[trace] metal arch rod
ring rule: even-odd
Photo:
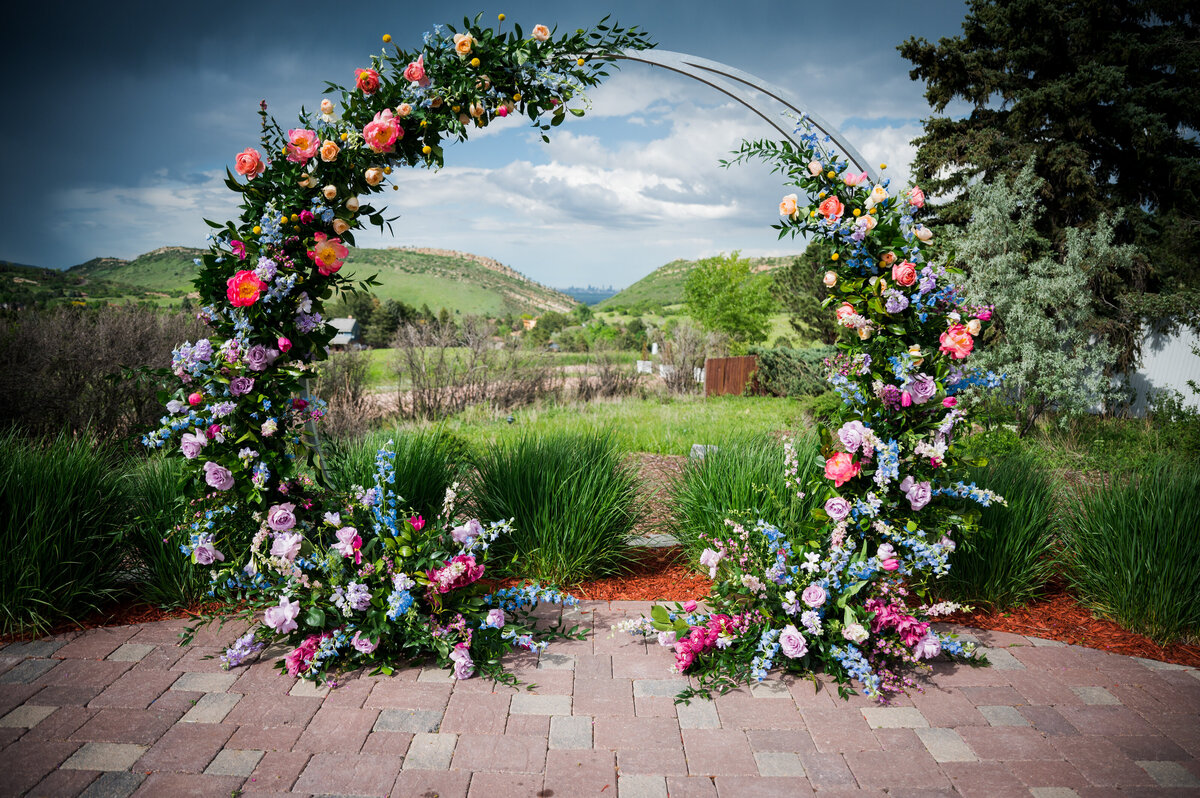
[[[794,144],[798,144],[792,133],[779,125],[770,111],[729,84],[733,80],[771,98],[799,116],[805,114],[816,128],[830,137],[839,150],[859,169],[866,172],[874,184],[880,182],[880,175],[854,147],[848,143],[840,133],[820,116],[808,109],[789,91],[728,65],[683,53],[661,50],[625,50],[610,56],[615,59],[640,62],[678,72],[715,88],[741,103],[766,121]]]

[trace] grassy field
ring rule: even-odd
[[[794,400],[774,397],[735,397],[705,398],[696,396],[671,399],[629,399],[619,402],[572,403],[520,409],[511,412],[512,422],[508,423],[509,411],[496,413],[480,407],[471,408],[441,423],[445,429],[461,437],[474,446],[487,447],[519,438],[526,433],[549,434],[571,431],[610,431],[622,451],[675,455],[687,455],[693,444],[710,444],[729,437],[798,428],[802,422],[799,406]]]
[[[368,350],[369,366],[367,379],[369,389],[376,390],[396,387],[395,367],[396,359],[396,351],[393,347]],[[588,353],[564,352],[547,353],[556,367],[565,367],[589,364],[595,360],[595,355]],[[632,367],[641,354],[631,351],[618,351],[606,353],[615,362]]]

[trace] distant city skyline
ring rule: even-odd
[[[258,101],[286,125],[302,105],[315,107],[325,80],[348,83],[389,32],[400,47],[415,48],[425,30],[482,11],[485,26],[503,11],[511,22],[585,28],[609,12],[624,25],[643,26],[662,49],[681,51],[725,63],[790,89],[813,111],[833,123],[872,163],[888,162],[891,179],[905,182],[914,139],[930,109],[895,47],[912,34],[932,40],[960,32],[964,2],[858,3],[846,18],[827,5],[778,5],[761,0],[738,3],[536,3],[405,5],[370,16],[357,12],[342,19],[325,4],[302,0],[287,5],[210,2],[198,6],[128,3],[121,6],[25,4],[8,29],[21,32],[2,55],[10,120],[0,132],[10,187],[0,198],[7,223],[0,237],[0,259],[61,269],[98,257],[131,258],[160,246],[205,246],[203,218],[234,218],[237,196],[223,186],[224,171],[241,148],[258,145]],[[360,232],[359,245],[456,248],[493,258],[548,286],[629,285],[668,261],[740,250],[747,256],[789,254],[804,243],[778,239],[770,227],[783,185],[761,165],[721,169],[717,162],[743,139],[771,136],[771,128],[745,109],[696,81],[642,65],[626,64],[592,93],[589,114],[555,129],[548,146],[520,119],[490,126],[466,144],[449,147],[443,171],[405,170],[384,200],[399,217],[393,237]]]

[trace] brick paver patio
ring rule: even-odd
[[[1008,634],[964,629],[988,649],[994,667],[982,670],[936,662],[924,689],[883,708],[859,697],[843,703],[824,681],[777,679],[683,707],[671,699],[684,682],[671,672],[669,651],[608,630],[613,622],[648,609],[640,602],[586,602],[571,614],[592,631],[587,640],[554,644],[546,654],[513,656],[517,676],[538,686],[521,692],[476,679],[455,683],[444,670],[409,668],[389,677],[352,676],[332,691],[280,676],[268,660],[224,673],[215,659],[240,628],[205,629],[187,649],[173,645],[182,621],[95,630],[0,648],[0,795],[73,796],[194,796],[337,795],[503,798],[507,796],[637,798],[912,795],[1021,796],[1056,798],[1119,795],[1200,795],[1200,671]]]

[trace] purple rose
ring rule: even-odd
[[[264,613],[264,623],[278,633],[287,633],[295,630],[299,627],[296,622],[300,609],[300,602],[290,602],[287,596],[280,596],[279,606],[267,608]]]
[[[835,521],[841,521],[849,515],[851,510],[851,506],[847,500],[841,497],[832,497],[825,503],[824,508],[827,514]]]
[[[180,446],[183,456],[188,459],[193,459],[197,457],[208,441],[206,435],[202,433],[184,433],[181,438],[181,442]]]
[[[244,362],[249,369],[256,371],[264,371],[277,358],[279,354],[277,350],[269,349],[265,346],[260,344],[255,344],[248,349],[244,356]]]
[[[488,612],[486,619],[486,626],[493,628],[500,629],[504,626],[506,619],[504,611],[499,608],[494,608]]]
[[[859,421],[852,421],[845,424],[839,429],[837,434],[845,449],[849,453],[853,454],[863,445],[863,441],[868,429]]]
[[[213,539],[211,535],[203,537],[193,551],[193,558],[195,563],[201,565],[209,565],[216,561],[224,561],[225,557],[220,551],[216,549],[213,543]]]
[[[918,404],[923,404],[931,399],[937,392],[937,384],[932,378],[924,374],[918,374],[912,377],[907,387],[910,394],[911,394],[913,403]]]
[[[234,479],[230,470],[225,468],[214,462],[209,461],[204,464],[203,468],[207,484],[217,490],[228,490],[234,485]]]
[[[295,507],[294,503],[284,503],[286,504],[274,505],[269,509],[267,519],[268,526],[273,530],[279,532],[285,532],[293,528],[296,523],[296,517],[294,513]]]
[[[283,558],[292,563],[300,551],[303,538],[301,534],[297,533],[284,533],[275,537],[270,550],[271,556]]]
[[[240,396],[248,393],[253,389],[255,382],[253,378],[243,376],[239,376],[232,379],[229,386],[230,393],[234,396]]]
[[[779,638],[780,649],[788,658],[795,659],[803,656],[807,653],[808,649],[806,641],[801,632],[793,625],[788,625],[781,632]]]
[[[812,584],[805,588],[801,595],[802,601],[810,607],[815,608],[822,606],[825,602],[827,598],[827,593],[820,585]]]
[[[476,519],[471,519],[461,526],[452,529],[451,534],[453,539],[460,544],[464,544],[482,534],[483,528],[480,522]]]
[[[473,660],[471,659],[468,647],[462,643],[458,643],[450,654],[450,658],[454,663],[454,678],[460,680],[468,678],[472,675],[474,668]]]
[[[941,652],[941,643],[935,633],[927,632],[925,636],[917,642],[913,649],[913,655],[915,659],[928,659],[938,656]]]
[[[352,645],[354,649],[364,654],[369,654],[374,652],[378,646],[378,642],[373,642],[368,638],[361,637],[361,631],[357,631],[352,640]]]
[[[911,506],[914,511],[919,511],[929,503],[931,499],[931,483],[927,481],[925,482],[913,482],[905,492]]]

